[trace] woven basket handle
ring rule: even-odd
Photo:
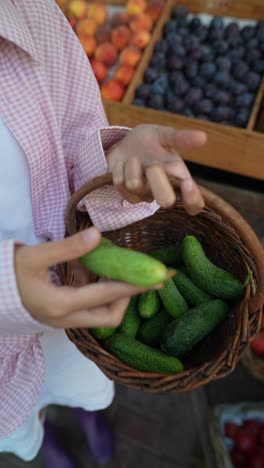
[[[229,223],[235,230],[252,255],[255,261],[258,288],[256,294],[249,299],[249,312],[254,312],[264,305],[264,250],[258,238],[250,226],[238,212],[228,203],[220,197],[204,187],[198,186],[204,198],[207,207],[213,210]],[[106,174],[96,177],[79,188],[71,197],[68,204],[66,212],[66,227],[68,235],[72,235],[77,232],[76,217],[77,205],[86,195],[103,186],[113,184],[111,172]],[[176,192],[179,188],[179,181],[174,178],[169,178]]]

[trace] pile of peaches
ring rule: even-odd
[[[128,0],[123,9],[110,15],[106,4],[97,2],[90,3],[85,0],[56,0],[62,9],[80,41],[89,59],[100,88],[103,99],[113,101],[121,101],[129,84],[132,79],[143,52],[151,37],[151,32],[161,13],[164,5],[164,0]]]

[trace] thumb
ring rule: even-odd
[[[205,132],[197,130],[177,130],[170,127],[160,126],[159,129],[158,134],[160,145],[166,148],[174,149],[180,153],[183,152],[187,152],[192,150],[197,149],[205,144],[207,140],[207,136]]]
[[[101,237],[99,230],[94,227],[88,229],[62,240],[45,243],[35,246],[29,248],[27,254],[27,260],[32,267],[38,269],[48,268],[53,265],[76,259],[95,248],[99,244]]]

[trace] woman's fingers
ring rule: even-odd
[[[134,157],[132,157],[126,162],[125,167],[125,185],[128,190],[137,191],[137,190],[141,191],[143,187],[143,171],[142,164],[138,158]]]
[[[55,311],[57,316],[65,316],[79,310],[89,310],[94,308],[103,306],[124,298],[133,296],[149,290],[149,288],[138,287],[124,283],[111,281],[107,282],[99,282],[78,288],[65,287],[57,288],[54,292],[54,298],[53,305],[51,302],[49,307]]]
[[[190,151],[198,148],[204,145],[207,140],[207,136],[205,132],[194,130],[177,130],[171,127],[162,126],[158,126],[157,131],[158,136],[161,147],[162,146],[165,148],[173,149],[180,153]]]
[[[187,178],[181,181],[181,192],[184,205],[187,212],[191,215],[195,215],[199,213],[204,207],[205,204],[202,196],[200,191],[195,183],[192,178]]]
[[[176,195],[173,189],[163,168],[158,164],[150,166],[145,169],[147,179],[154,197],[158,204],[163,207],[168,207],[173,205],[176,200]]]
[[[132,203],[137,203],[141,201],[152,201],[151,193],[160,206],[166,208],[172,206],[176,200],[176,196],[175,191],[168,178],[168,175],[176,178],[179,182],[183,202],[186,210],[190,215],[194,215],[200,212],[204,206],[204,201],[201,194],[188,169],[181,157],[175,153],[164,157],[164,165],[157,163],[148,166],[144,168],[147,183],[142,186],[140,180],[143,170],[142,165],[139,169],[140,162],[135,159],[131,159],[131,165],[127,162],[125,166],[125,187],[119,186],[119,191],[126,199]]]
[[[117,188],[122,197],[130,203],[133,204],[144,202],[150,203],[153,202],[153,196],[149,187],[147,183],[147,187],[145,186],[143,190],[130,191],[128,190],[122,185],[117,186]]]
[[[183,203],[187,212],[191,215],[197,214],[204,208],[204,201],[200,191],[191,176],[183,161],[182,160],[175,163],[173,174],[176,179],[180,181],[180,187]],[[153,165],[146,168],[146,174],[154,197],[158,204],[164,208],[172,206],[176,200],[175,190],[170,183],[164,169],[158,165]],[[169,171],[171,175],[173,171]]]
[[[165,170],[168,175],[173,176],[180,181],[180,188],[184,205],[186,210],[190,215],[194,215],[200,212],[204,206],[204,201],[200,191],[197,186],[192,177],[185,163],[181,157],[176,153],[173,155],[169,155],[166,163],[165,164]]]
[[[101,327],[117,327],[121,322],[130,300],[130,297],[125,297],[110,304],[101,307],[97,307],[87,310],[77,310],[69,314],[69,315],[58,318],[51,319],[49,325],[59,328],[69,328],[86,327],[90,328]]]
[[[118,160],[112,168],[112,170],[113,184],[117,186],[120,185],[122,185],[124,182],[124,167],[125,163],[122,159]]]
[[[99,230],[94,227],[92,227],[66,238],[62,240],[47,242],[32,246],[20,246],[17,249],[15,259],[15,264],[18,281],[20,280],[20,270],[23,277],[25,272],[34,275],[36,271],[42,271],[53,265],[76,259],[97,247],[100,241],[101,237]]]

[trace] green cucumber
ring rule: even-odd
[[[177,269],[173,280],[176,286],[187,302],[193,306],[196,306],[208,301],[211,299],[211,296],[194,284],[188,276],[181,270]]]
[[[174,374],[182,371],[183,367],[182,363],[177,358],[167,355],[161,351],[150,347],[131,337],[130,337],[117,333],[104,341],[103,344],[106,350],[121,361],[125,363],[129,366],[140,371],[147,372]]]
[[[116,329],[117,328],[107,327],[96,327],[98,328],[93,328],[89,330],[93,336],[97,339],[101,340],[106,339],[106,338],[111,336],[115,333]]]
[[[181,245],[175,245],[173,246],[165,247],[151,251],[150,255],[163,263],[168,266],[174,265],[175,264],[177,265],[182,263],[181,249]]]
[[[209,260],[206,255],[199,240],[192,236],[186,236],[182,242],[182,253],[184,262],[187,268],[188,274],[195,283],[198,286],[215,297],[227,300],[233,300],[243,297],[244,285],[230,273],[218,267]]]
[[[112,247],[116,244],[111,243],[113,242],[108,239],[103,237],[101,237],[99,246],[110,247]]]
[[[139,299],[135,296],[133,297],[132,297],[130,301],[126,311],[122,322],[119,327],[118,332],[129,336],[136,337],[139,328],[141,323],[141,319],[137,311],[137,299]]]
[[[171,320],[171,317],[163,307],[155,316],[149,319],[142,323],[140,327],[136,338],[140,341],[150,346],[156,346],[159,344],[161,335],[166,326],[168,325]]]
[[[170,322],[164,331],[161,338],[161,346],[164,351],[173,356],[180,356],[191,350],[192,348],[204,338],[222,321],[226,318],[229,308],[226,302],[219,299],[215,299],[200,305],[190,310],[177,319]]]
[[[95,249],[82,256],[80,259],[81,264],[88,270],[102,277],[114,280],[125,282],[134,285],[148,288],[164,282],[167,278],[172,276],[173,272],[170,272],[165,265],[152,257],[143,253],[114,245],[110,247],[109,245],[100,244]]]
[[[154,316],[159,310],[161,302],[158,294],[156,290],[151,290],[153,291],[148,291],[140,295],[138,305],[138,309],[139,315],[143,318],[148,319]]]
[[[172,279],[170,279],[165,281],[162,288],[157,290],[163,304],[166,309],[170,315],[174,318],[178,317],[189,309],[188,305],[184,298],[179,291],[174,283]]]

